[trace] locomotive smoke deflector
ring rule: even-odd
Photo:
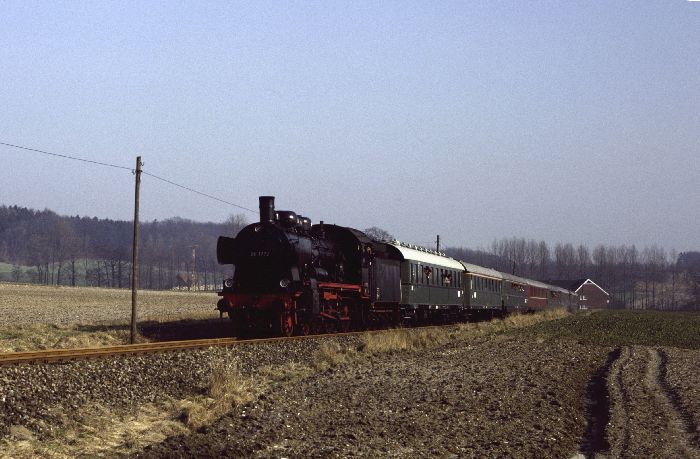
[[[259,196],[260,223],[275,223],[275,217],[274,196]]]

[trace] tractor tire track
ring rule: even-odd
[[[679,394],[667,380],[667,371],[668,357],[662,349],[637,346],[623,348],[618,359],[612,364],[608,380],[608,389],[610,393],[610,421],[607,427],[607,438],[610,444],[610,451],[597,451],[595,457],[608,455],[617,458],[658,457],[691,458],[700,458],[700,448],[698,448],[697,427],[690,412],[686,410]]]
[[[680,396],[670,385],[667,380],[667,369],[668,357],[662,349],[648,349],[647,386],[656,398],[657,403],[665,415],[669,432],[676,441],[678,451],[688,455],[685,457],[700,457],[700,442],[698,438],[697,427],[694,423],[690,414],[684,408]]]
[[[630,363],[632,352],[630,347],[624,347],[621,351],[619,359],[613,365],[608,380],[608,389],[610,393],[612,404],[609,423],[606,430],[606,434],[611,447],[611,452],[613,457],[621,457],[625,456],[629,447],[631,428],[630,424],[631,404],[631,400],[628,389],[623,380],[623,375]],[[621,430],[620,435],[613,435],[614,430]]]
[[[606,427],[610,420],[610,394],[607,382],[612,366],[619,358],[622,350],[618,347],[609,353],[605,364],[601,367],[589,378],[586,390],[586,416],[587,426],[579,450],[582,455],[587,459],[593,459],[599,454],[610,449],[610,445],[606,437]]]

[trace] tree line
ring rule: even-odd
[[[448,248],[444,251],[454,258],[532,279],[543,280],[571,280],[589,278],[609,292],[612,307],[671,309],[700,309],[700,252],[687,252],[678,254],[674,250],[668,251],[656,244],[639,249],[634,245],[597,245],[592,249],[582,244],[575,246],[570,243],[556,243],[553,247],[542,241],[514,237],[494,240],[489,248],[476,250],[462,247]]]
[[[12,264],[11,272],[4,275],[3,280],[51,285],[90,286],[121,288],[129,288],[131,281],[133,222],[77,216],[61,216],[49,210],[38,211],[16,206],[0,206],[0,260]],[[221,223],[202,223],[180,218],[140,223],[140,287],[150,289],[169,289],[176,287],[207,289],[217,288],[224,277],[230,276],[231,266],[220,266],[216,260],[216,242],[219,235],[235,235],[247,223],[242,215],[233,215]]]
[[[461,260],[528,278],[541,280],[591,278],[610,293],[612,306],[634,308],[697,309],[700,302],[700,252],[676,253],[655,245],[639,249],[633,245],[598,245],[592,248],[582,244],[556,243],[553,247],[545,241],[512,237],[494,240],[489,248],[481,249],[454,247],[443,249],[448,255]],[[11,272],[0,272],[0,280],[58,285],[129,288],[131,280],[132,222],[79,216],[61,216],[49,210],[39,211],[17,206],[0,206],[0,261],[12,264]],[[221,282],[232,273],[232,267],[219,265],[216,260],[216,242],[219,235],[235,236],[247,223],[243,215],[232,215],[222,223],[204,223],[178,218],[140,223],[140,287],[150,289],[192,288],[209,290],[219,288]],[[376,240],[390,240],[394,237],[382,228],[373,227],[364,230]]]

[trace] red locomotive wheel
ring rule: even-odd
[[[343,305],[342,310],[342,314],[340,318],[340,330],[343,332],[349,332],[351,329],[351,322],[350,309],[348,305]]]
[[[311,334],[311,327],[310,323],[307,322],[302,319],[302,321],[296,324],[296,333],[301,336],[307,336]]]
[[[283,310],[280,315],[280,331],[282,336],[291,337],[294,332],[294,319],[289,310]]]

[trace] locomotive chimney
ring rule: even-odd
[[[274,223],[275,219],[274,196],[260,196],[259,199],[260,221],[262,223]]]

